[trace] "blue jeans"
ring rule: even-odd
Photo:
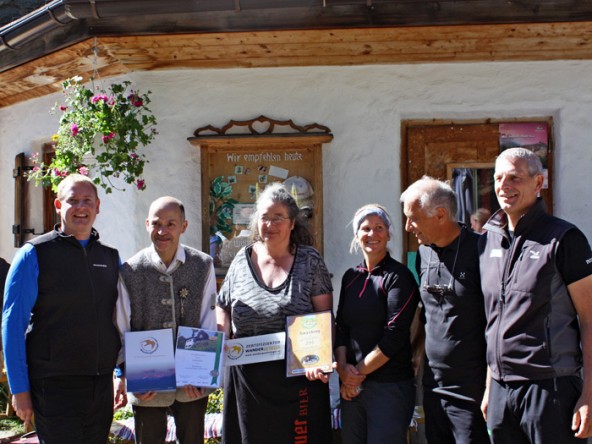
[[[414,379],[394,383],[367,381],[363,383],[361,393],[351,401],[341,400],[342,432],[342,444],[406,444],[407,433],[413,413],[415,402],[415,383]]]

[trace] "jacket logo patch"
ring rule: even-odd
[[[459,275],[459,279],[465,279],[466,272],[460,272]]]
[[[588,264],[588,265],[592,263],[592,258],[586,260],[586,264]]]
[[[490,258],[501,258],[502,256],[502,250],[500,249],[492,249],[490,253]]]
[[[105,264],[93,264],[93,267],[107,268],[107,265]]]
[[[530,254],[530,259],[534,259],[536,260],[540,259],[540,251],[531,251]]]

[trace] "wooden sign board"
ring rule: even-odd
[[[280,122],[261,117],[252,121],[233,122],[222,129],[207,127],[195,131],[196,137],[190,138],[190,142],[201,147],[202,199],[202,251],[210,252],[210,236],[219,231],[230,241],[234,239],[237,249],[247,242],[241,235],[248,227],[258,194],[271,182],[287,182],[287,187],[297,200],[299,206],[307,208],[309,228],[315,240],[314,246],[322,253],[323,247],[322,229],[323,225],[322,143],[332,140],[332,136],[328,131],[309,133],[301,132],[276,134],[262,133],[238,134],[225,135],[226,128],[265,122],[273,129],[277,125],[288,125],[292,128],[301,129],[290,121]],[[200,134],[205,129],[212,130],[217,134],[204,136]],[[223,270],[230,260],[226,254],[224,264],[219,264]],[[313,129],[325,127],[315,125]]]

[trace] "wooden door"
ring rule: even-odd
[[[500,142],[499,122],[488,121],[454,122],[414,121],[404,122],[402,128],[402,190],[406,189],[408,185],[426,175],[443,180],[449,179],[449,170],[451,165],[466,164],[486,164],[493,163],[500,150]],[[541,194],[546,202],[548,210],[552,212],[552,119],[529,119],[547,124],[549,137],[547,158],[548,178],[548,188],[543,190]],[[405,232],[404,237],[404,258],[408,257],[406,252],[415,252],[418,248],[416,237]],[[406,220],[403,215],[402,227]]]

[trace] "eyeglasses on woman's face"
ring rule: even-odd
[[[259,217],[259,221],[264,224],[278,225],[289,219],[289,217],[277,216],[272,216],[262,215],[260,216]]]

